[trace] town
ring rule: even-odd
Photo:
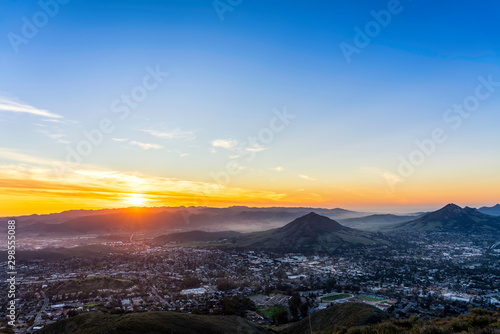
[[[162,310],[198,314],[236,314],[262,325],[276,325],[298,320],[316,311],[336,304],[356,301],[368,303],[388,312],[395,318],[407,318],[413,315],[423,318],[433,318],[467,313],[473,307],[495,308],[500,306],[500,254],[495,236],[445,233],[402,233],[391,236],[391,245],[379,245],[342,248],[330,253],[283,253],[253,250],[237,250],[224,247],[224,242],[180,244],[173,242],[160,246],[152,246],[146,238],[103,242],[99,245],[103,250],[99,256],[74,256],[61,259],[34,258],[17,262],[16,333],[30,333],[60,319],[91,311],[104,311],[118,313]],[[7,296],[1,294],[2,318],[6,319]],[[3,289],[7,289],[7,283],[2,281]]]

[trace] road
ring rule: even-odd
[[[161,302],[165,304],[169,307],[171,307],[171,306],[164,298],[160,296],[155,285],[153,283],[151,286],[153,294],[157,297],[160,301]]]
[[[45,291],[40,291],[40,293],[44,299],[43,304],[40,310],[37,314],[34,321],[33,325],[28,331],[28,333],[31,333],[32,328],[37,325],[40,325],[42,322],[42,316],[44,312],[45,312],[47,308],[49,303],[49,299],[45,293],[43,292]]]

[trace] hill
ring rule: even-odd
[[[379,323],[385,320],[389,319],[389,315],[373,306],[362,303],[342,303],[313,313],[309,323],[309,318],[307,317],[298,322],[288,326],[279,331],[280,334],[307,334],[311,333],[310,326],[312,327],[313,333],[328,333],[335,332],[336,329],[370,325]]]
[[[196,334],[200,333],[209,334],[230,334],[239,333],[264,334],[269,332],[265,329],[243,318],[236,316],[213,316],[186,314],[171,312],[154,312],[115,314],[92,312],[90,313],[84,313],[68,319],[61,320],[49,325],[42,329],[34,332],[38,334],[56,334],[70,332],[73,334],[99,334],[103,333],[114,334],[148,334],[171,333]]]
[[[500,231],[500,218],[484,214],[473,208],[462,208],[454,204],[449,204],[444,207],[434,212],[429,213],[415,220],[408,222],[394,225],[387,228],[387,231],[430,232],[448,232],[487,233]]]
[[[208,232],[204,231],[197,230],[195,231],[181,232],[164,235],[154,238],[151,242],[152,245],[157,246],[166,244],[174,242],[178,243],[199,242],[205,242],[234,238],[243,234],[233,231]]]
[[[496,204],[495,206],[489,207],[482,207],[478,209],[479,212],[493,216],[500,216],[500,204]]]
[[[340,326],[333,333],[355,333],[363,334],[365,333],[424,334],[463,334],[467,333],[484,334],[500,334],[500,309],[493,311],[477,308],[472,310],[466,315],[460,315],[456,317],[440,318],[428,320],[416,317],[412,317],[408,319],[397,319],[391,318],[375,324],[356,326]],[[324,331],[313,333],[325,333]],[[298,333],[309,333],[307,332],[297,332]],[[331,331],[326,331],[326,333],[331,333]],[[296,332],[286,332],[291,334]]]
[[[375,234],[346,227],[327,217],[312,212],[297,219],[282,227],[261,232],[251,233],[238,238],[234,239],[234,247],[250,249],[273,249],[287,251],[331,251],[344,246],[362,245],[382,243],[387,243],[381,234]]]

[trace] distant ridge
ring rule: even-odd
[[[482,207],[478,209],[479,212],[490,215],[495,216],[500,216],[500,204],[497,204],[491,207]]]
[[[23,236],[34,235],[44,236],[57,235],[107,234],[120,233],[128,233],[176,230],[200,230],[217,231],[232,230],[245,232],[263,230],[279,227],[294,219],[303,215],[313,209],[307,208],[289,208],[281,207],[255,208],[243,206],[239,207],[218,208],[204,207],[135,207],[119,209],[87,210],[76,210],[53,214],[12,217],[16,219],[18,232]],[[367,215],[362,213],[337,208],[335,209],[317,209],[330,217],[337,217],[346,218]],[[0,230],[6,231],[6,224],[0,226]]]
[[[406,222],[411,221],[423,215],[424,214],[408,215],[403,216],[391,214],[375,214],[371,215],[357,218],[351,218],[339,220],[342,225],[363,230],[377,230],[382,227],[393,224]]]
[[[500,218],[491,216],[480,212],[476,209],[467,207],[463,208],[454,204],[449,204],[444,207],[436,211],[427,214],[415,220],[408,222],[394,225],[387,228],[388,231],[400,231],[419,232],[426,231],[430,232],[434,231],[445,232],[464,232],[487,233],[494,231],[500,231]]]

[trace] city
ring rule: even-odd
[[[495,308],[500,306],[500,249],[491,247],[497,242],[494,236],[467,236],[450,233],[430,233],[424,236],[407,233],[395,236],[391,240],[391,245],[342,249],[332,254],[283,254],[260,251],[237,251],[224,248],[224,241],[215,246],[208,242],[197,243],[187,246],[173,242],[163,246],[151,247],[149,240],[105,242],[99,256],[66,258],[61,260],[37,259],[18,263],[18,333],[39,329],[51,322],[80,313],[101,310],[116,312],[170,311],[198,314],[237,314],[261,325],[271,326],[298,320],[309,314],[337,303],[353,302],[365,302],[388,312],[396,318],[408,318],[413,315],[424,318],[433,318],[464,314],[474,307]],[[235,308],[228,302],[234,298],[248,298],[243,309]],[[297,292],[300,296],[297,306],[290,301]],[[2,295],[1,303],[5,304],[7,296]]]

